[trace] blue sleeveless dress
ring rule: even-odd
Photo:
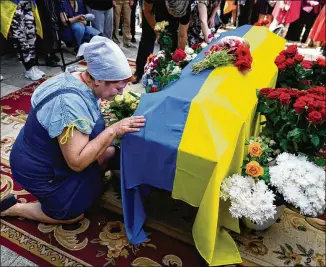
[[[48,216],[54,219],[63,220],[73,219],[81,215],[89,208],[92,203],[100,197],[103,192],[102,178],[103,174],[98,163],[96,161],[80,172],[73,171],[67,164],[61,151],[57,138],[51,138],[48,132],[40,123],[37,118],[37,112],[47,103],[57,96],[64,94],[80,94],[77,89],[60,89],[50,94],[37,104],[30,112],[26,122],[14,144],[10,156],[10,163],[14,180],[21,186],[38,199],[41,204],[42,211]],[[98,135],[105,129],[105,121],[101,115],[96,122],[90,135],[90,141]]]

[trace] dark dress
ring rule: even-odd
[[[89,208],[91,204],[101,196],[103,188],[102,179],[103,174],[98,163],[96,161],[80,172],[73,171],[67,164],[61,151],[57,138],[50,138],[49,134],[39,122],[36,116],[37,112],[48,102],[52,99],[61,94],[74,94],[79,95],[78,90],[70,89],[62,89],[54,92],[43,99],[38,105],[31,109],[25,125],[22,129],[14,144],[10,157],[10,163],[14,180],[25,189],[37,198],[41,204],[42,211],[51,218],[61,220],[67,220],[76,218],[82,214]],[[97,121],[89,137],[91,141],[105,129],[105,122],[102,115]]]

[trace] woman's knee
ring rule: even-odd
[[[83,219],[84,218],[84,214],[81,214],[81,215],[74,219],[63,221],[60,223],[65,224],[72,224],[77,222]]]

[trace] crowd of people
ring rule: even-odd
[[[25,77],[34,80],[39,80],[46,74],[37,67],[36,53],[44,54],[47,66],[55,66],[60,60],[55,53],[61,40],[69,46],[73,46],[76,52],[82,43],[87,42],[94,36],[101,35],[110,39],[120,46],[119,34],[122,38],[123,47],[135,49],[137,23],[142,29],[142,36],[139,44],[137,58],[137,66],[133,82],[138,83],[142,77],[147,58],[153,51],[157,35],[154,29],[155,23],[164,20],[169,21],[168,29],[172,36],[173,42],[173,48],[184,48],[187,44],[191,46],[202,41],[209,43],[212,29],[225,28],[229,25],[238,26],[263,22],[271,31],[278,32],[289,41],[298,43],[302,46],[316,45],[323,48],[323,55],[325,55],[325,11],[324,0],[286,0],[282,1],[260,0],[3,0],[1,4],[1,30],[4,37],[11,40],[19,58],[25,66]],[[42,37],[40,42],[40,50],[36,46],[37,35]],[[17,7],[12,11],[12,5]]]

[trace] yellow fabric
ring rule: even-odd
[[[0,3],[0,13],[1,11],[0,20],[0,29],[3,36],[7,39],[13,18],[17,8],[16,4],[8,0],[1,0]],[[43,37],[43,32],[41,23],[37,7],[33,5],[33,12],[36,25],[36,32],[42,39]]]
[[[211,73],[198,94],[192,101],[181,142],[178,151],[176,173],[172,195],[173,198],[184,200],[192,206],[200,207],[193,228],[193,236],[198,250],[205,260],[211,265],[219,265],[240,263],[242,261],[236,245],[225,229],[226,228],[239,233],[238,220],[232,218],[228,210],[228,204],[219,199],[221,182],[226,177],[240,171],[244,155],[245,141],[253,134],[257,134],[260,129],[255,111],[257,102],[256,89],[275,85],[277,74],[277,69],[274,63],[275,58],[285,45],[285,40],[273,34],[266,27],[252,27],[244,37],[250,43],[253,60],[252,71],[243,76],[235,67],[231,66],[216,69]]]
[[[68,125],[65,135],[60,139],[60,143],[62,144],[66,144],[71,134],[71,137],[73,137],[73,132],[75,127],[76,128],[81,131],[84,131],[90,128],[90,124],[88,120],[81,118],[80,118],[73,121]],[[84,127],[80,127],[75,123],[79,121],[81,121],[86,123],[86,126]]]

